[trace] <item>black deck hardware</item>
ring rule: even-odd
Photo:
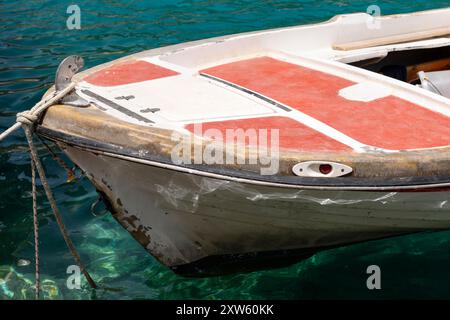
[[[221,83],[248,94],[256,97],[266,102],[287,112],[291,112],[292,110],[284,105],[281,104],[256,92],[253,91],[242,87],[227,81],[207,74],[201,73],[200,75],[211,80],[213,80]]]
[[[154,113],[160,111],[160,108],[148,108],[140,110],[141,113]]]
[[[127,100],[127,101],[135,98],[135,96],[131,95],[127,95],[129,96],[123,96],[115,97],[116,100]]]
[[[118,104],[103,97],[89,90],[82,90],[81,92],[86,95],[91,97],[107,105],[124,114],[137,120],[147,123],[154,123],[154,122],[130,110],[123,107]]]

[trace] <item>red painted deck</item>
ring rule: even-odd
[[[122,85],[156,79],[176,75],[179,73],[144,61],[128,61],[111,66],[94,73],[83,79],[93,85],[102,86],[113,86]]]
[[[330,151],[351,151],[351,148],[308,127],[290,118],[279,116],[268,117],[248,119],[231,120],[216,122],[203,123],[201,128],[203,136],[205,131],[211,129],[219,130],[222,135],[224,141],[233,143],[236,139],[230,139],[226,140],[227,129],[235,130],[240,129],[245,131],[254,129],[258,133],[260,129],[267,129],[267,144],[270,145],[271,130],[275,129],[279,129],[279,147],[282,149],[291,149],[301,151],[321,151],[325,152]],[[186,125],[186,129],[194,133],[194,124]],[[249,138],[245,143],[247,146],[255,145]],[[261,141],[256,141],[257,146]]]
[[[406,149],[426,148],[450,145],[450,119],[444,115],[436,113],[397,97],[391,96],[369,102],[350,101],[338,95],[339,90],[355,84],[348,80],[321,72],[267,57],[264,57],[230,63],[203,70],[202,73],[216,77],[246,88],[278,101],[313,117],[351,137],[365,144],[393,150]],[[294,140],[290,133],[283,137],[281,144],[290,147],[295,147],[295,141],[308,140],[299,129]],[[303,147],[302,143],[306,144],[308,149],[313,148],[314,143],[322,143],[322,138],[298,143]],[[277,121],[272,125],[278,125],[282,131],[294,124],[281,121]],[[321,149],[327,149],[327,146],[317,146]],[[291,142],[282,142],[286,138]]]

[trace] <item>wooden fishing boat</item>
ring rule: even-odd
[[[216,274],[240,268],[249,269],[295,261],[327,248],[407,233],[450,228],[450,70],[450,8],[417,13],[373,18],[366,14],[339,15],[325,23],[226,36],[146,51],[104,64],[75,75],[76,90],[61,103],[49,108],[37,127],[37,134],[53,141],[84,171],[108,204],[113,216],[159,261],[179,273],[190,275]],[[59,73],[55,89],[65,85],[80,65],[80,58],[72,58]]]

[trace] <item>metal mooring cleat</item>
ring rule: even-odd
[[[69,56],[62,61],[58,67],[55,78],[55,88],[57,92],[64,89],[71,84],[72,78],[78,71],[82,69],[84,65],[84,61],[82,57],[77,55]],[[89,105],[89,102],[84,99],[80,97],[76,94],[75,90],[73,90],[62,99],[61,102],[63,104],[80,107],[85,107]]]

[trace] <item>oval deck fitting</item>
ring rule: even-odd
[[[344,176],[352,172],[353,170],[352,168],[346,165],[334,162],[324,161],[308,161],[299,163],[293,166],[292,170],[295,175],[302,177],[328,177],[326,178],[335,177],[339,177]]]

